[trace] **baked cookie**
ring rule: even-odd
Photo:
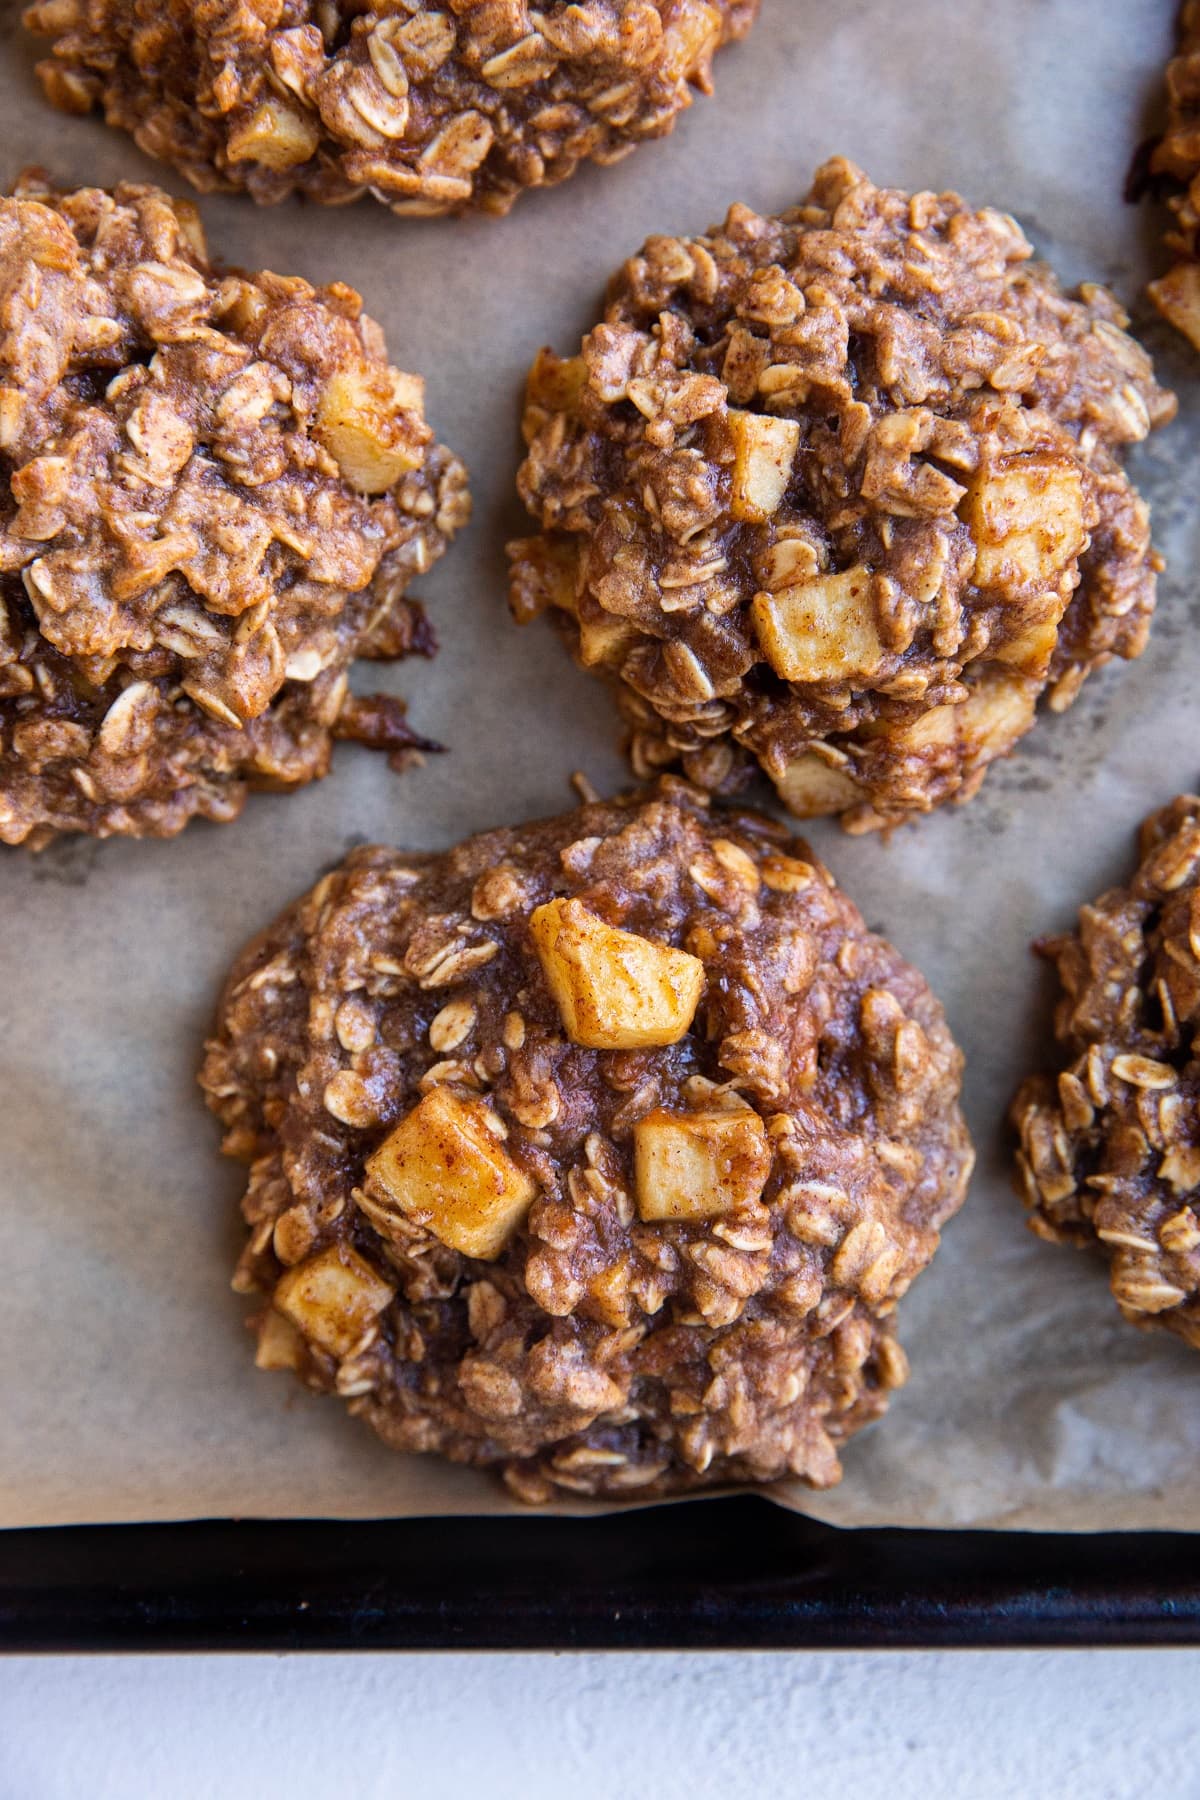
[[[973,1158],[958,1104],[961,1058],[923,978],[872,932],[804,845],[756,814],[712,810],[700,791],[667,777],[656,791],[475,838],[440,856],[357,850],[241,955],[227,984],[201,1082],[226,1131],[225,1152],[251,1164],[243,1209],[251,1234],[234,1286],[270,1302],[256,1320],[259,1366],[293,1368],[311,1387],[339,1393],[391,1446],[499,1466],[522,1499],[543,1500],[556,1488],[615,1496],[793,1475],[821,1487],[840,1479],[839,1444],[884,1410],[907,1365],[893,1334],[894,1305],[936,1250],[939,1229],[961,1202]]]
[[[1064,1065],[1057,1075],[1039,1075],[1024,1083],[1012,1107],[1021,1183],[1032,1229],[1047,1240],[1099,1247],[1109,1259],[1111,1288],[1124,1317],[1138,1324],[1166,1327],[1200,1348],[1200,1070],[1195,1041],[1200,1019],[1200,798],[1183,795],[1144,822],[1139,839],[1139,865],[1128,887],[1115,888],[1081,910],[1077,930],[1037,945],[1056,965],[1063,992],[1054,1020]]]
[[[519,620],[554,608],[581,663],[616,676],[637,774],[674,764],[711,791],[731,791],[760,764],[796,815],[838,814],[851,830],[888,825],[975,792],[987,765],[1031,727],[1040,697],[1063,709],[1089,673],[1112,656],[1136,657],[1145,643],[1156,583],[1146,509],[1124,476],[1116,453],[1174,414],[1112,295],[1090,284],[1066,296],[1009,217],[944,196],[878,189],[852,164],[836,159],[819,169],[809,199],[777,219],[734,206],[723,227],[700,239],[652,238],[611,282],[603,318],[568,360],[543,350],[529,377],[520,490],[543,535],[513,544],[513,606]]]
[[[389,366],[382,335],[347,285],[315,289],[299,278],[219,272],[210,264],[195,209],[150,186],[60,192],[29,174],[0,205],[0,839],[38,846],[57,832],[171,836],[196,815],[224,821],[237,815],[250,787],[292,787],[326,773],[333,737],[354,737],[401,753],[417,744],[397,700],[350,696],[346,669],[356,655],[390,658],[434,649],[428,625],[405,589],[439,557],[468,512],[464,469],[424,423],[422,381]]]
[[[696,90],[709,93],[714,51],[750,30],[760,0],[593,0],[532,6],[524,0],[406,0],[351,5],[350,0],[132,0],[38,0],[24,15],[29,28],[56,41],[39,71],[47,97],[68,112],[102,107],[108,122],[130,132],[144,152],[170,162],[200,190],[243,188],[265,204],[297,191],[333,204],[370,192],[399,214],[506,213],[522,190],[560,182],[586,160],[614,163],[645,139],[667,135]]]
[[[1174,216],[1173,226],[1166,236],[1166,243],[1179,259],[1168,273],[1148,286],[1148,292],[1162,314],[1200,349],[1200,262],[1196,261],[1200,243],[1200,2],[1187,0],[1180,13],[1177,53],[1167,69],[1168,123],[1164,135],[1151,146],[1148,161],[1138,161],[1147,172],[1146,185],[1161,192]],[[1140,171],[1135,184],[1141,185]]]

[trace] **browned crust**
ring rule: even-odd
[[[1165,189],[1166,202],[1174,217],[1164,242],[1179,259],[1168,273],[1149,285],[1148,292],[1162,314],[1185,335],[1196,348],[1200,348],[1200,264],[1197,259],[1200,229],[1200,4],[1195,0],[1186,0],[1179,13],[1177,53],[1166,69],[1168,125],[1149,157],[1150,186]]]
[[[613,163],[642,141],[667,134],[696,89],[711,92],[711,60],[719,46],[748,32],[760,0],[601,0],[531,7],[523,0],[459,0],[452,6],[351,8],[312,0],[276,0],[269,6],[222,0],[40,0],[24,13],[29,29],[54,39],[52,55],[38,67],[47,97],[69,112],[101,107],[109,123],[130,132],[143,150],[174,165],[200,190],[242,188],[265,204],[298,190],[319,201],[338,204],[370,191],[399,214],[506,213],[522,190],[559,183],[586,160]]]
[[[0,842],[41,844],[57,831],[173,835],[192,817],[233,818],[251,787],[291,787],[325,773],[333,736],[363,735],[396,751],[418,744],[397,701],[383,701],[391,731],[347,701],[347,667],[355,655],[430,654],[435,641],[406,588],[439,557],[468,512],[464,469],[424,423],[420,382],[390,367],[380,329],[363,313],[359,294],[341,283],[320,290],[297,278],[223,273],[210,264],[194,207],[147,186],[58,192],[34,172],[0,206]]]
[[[906,1366],[893,1334],[894,1305],[936,1249],[939,1228],[961,1203],[973,1156],[958,1106],[961,1058],[923,978],[872,932],[805,845],[757,814],[713,809],[698,791],[668,779],[656,791],[472,839],[441,857],[359,850],[245,951],[228,980],[201,1081],[226,1130],[224,1150],[251,1165],[243,1209],[251,1234],[234,1286],[270,1297],[285,1270],[337,1245],[353,1248],[394,1291],[383,1314],[343,1356],[301,1339],[285,1357],[311,1387],[338,1392],[393,1446],[503,1467],[516,1493],[660,1494],[714,1482],[796,1476],[821,1487],[839,1479],[838,1445],[885,1407]],[[367,1157],[433,1086],[488,1104],[499,1118],[506,1156],[537,1185],[533,1209],[497,1261],[472,1261],[414,1225],[383,1237],[359,1206]],[[706,986],[691,1030],[667,1049],[589,1050],[567,1041],[528,928],[535,907],[569,895],[612,925],[701,958]],[[655,1108],[733,1107],[773,1146],[765,1191],[715,1219],[643,1224],[634,1206],[631,1132]],[[272,1346],[279,1316],[269,1309],[254,1322]]]
[[[1034,1076],[1021,1087],[1010,1114],[1019,1138],[1020,1187],[1036,1234],[1050,1240],[1100,1248],[1109,1259],[1111,1288],[1124,1317],[1140,1325],[1167,1328],[1200,1347],[1200,1070],[1194,1045],[1200,1004],[1200,798],[1184,795],[1148,819],[1140,831],[1138,868],[1127,886],[1114,888],[1081,910],[1076,930],[1038,945],[1056,967],[1063,991],[1054,1019],[1063,1065],[1057,1073]]]
[[[988,764],[1031,726],[1039,697],[1065,708],[1089,673],[1113,656],[1136,657],[1146,641],[1156,584],[1146,508],[1121,472],[1119,451],[1174,414],[1114,297],[1092,284],[1065,295],[1008,216],[970,209],[959,197],[882,190],[840,158],[820,169],[807,200],[777,219],[735,205],[722,226],[697,239],[655,237],[613,277],[603,318],[571,360],[543,351],[529,379],[520,490],[543,535],[513,545],[513,607],[519,619],[551,607],[580,659],[617,679],[637,772],[674,764],[715,792],[734,788],[759,763],[800,816],[835,811],[854,830],[886,825],[975,792]],[[869,641],[871,660],[856,665],[828,627],[823,662],[794,674],[764,645],[758,610],[799,578],[821,585],[860,576],[855,654]],[[791,434],[785,489],[763,518],[739,505],[740,437],[765,422]],[[995,537],[1015,507],[1030,533],[1023,562]],[[978,497],[1017,484],[984,527]]]

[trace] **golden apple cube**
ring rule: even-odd
[[[1052,607],[1046,609],[1015,638],[993,651],[998,661],[1034,679],[1043,680],[1049,669],[1058,640],[1059,627],[1065,607],[1056,600]]]
[[[1033,723],[1040,685],[1034,680],[996,668],[985,670],[963,703],[937,706],[911,723],[892,730],[889,734],[902,749],[917,752],[959,743],[973,760],[990,760],[1006,751]]]
[[[579,1045],[602,1050],[665,1046],[679,1041],[688,1031],[698,1006],[705,979],[703,962],[687,953],[606,924],[576,899],[556,899],[534,910],[529,925],[543,972],[569,1037]]]
[[[1004,582],[1047,583],[1056,578],[1082,550],[1085,542],[1082,483],[1079,471],[1044,453],[1012,459],[1005,467],[973,477],[959,511],[976,540],[977,558],[974,579],[981,588]]]
[[[394,369],[378,377],[360,369],[346,369],[332,376],[321,395],[315,414],[316,436],[333,457],[349,483],[366,494],[382,493],[423,462],[423,451],[411,432],[411,414],[421,411],[423,383]]]
[[[552,606],[575,617],[578,609],[577,595],[580,554],[576,542],[563,538],[543,536],[516,541],[508,546],[514,573],[518,578],[512,602],[514,615],[519,623],[526,623],[546,608]]]
[[[227,148],[230,161],[250,160],[273,170],[285,170],[310,160],[317,150],[320,135],[313,120],[272,97],[260,104],[250,118],[231,135]]]
[[[836,573],[816,576],[773,593],[763,592],[756,595],[751,606],[752,623],[761,648],[773,670],[785,681],[811,682],[870,676],[877,671],[886,653],[877,630],[871,590],[873,577],[864,566]]]
[[[722,14],[714,4],[687,8],[675,22],[666,26],[663,31],[662,68],[664,78],[672,81],[691,80],[707,59],[720,45],[723,26]]]
[[[255,1360],[256,1366],[262,1370],[297,1369],[302,1364],[304,1353],[304,1341],[294,1325],[279,1312],[272,1308],[267,1310],[258,1325]]]
[[[826,763],[813,753],[807,752],[791,762],[775,782],[781,798],[792,813],[801,818],[818,817],[845,810],[859,802],[863,796],[857,783],[849,773]]]
[[[1200,264],[1182,261],[1166,274],[1150,284],[1146,291],[1165,318],[1189,339],[1193,346],[1200,350]]]
[[[634,1125],[636,1209],[644,1222],[701,1220],[718,1217],[759,1199],[770,1173],[772,1158],[767,1132],[759,1115],[749,1110],[677,1113],[659,1107]]]
[[[604,612],[593,604],[586,609],[581,608],[577,618],[579,637],[579,659],[584,667],[592,667],[618,664],[639,637],[638,629],[630,620]]]
[[[346,1355],[392,1299],[395,1291],[362,1256],[348,1246],[338,1244],[287,1270],[275,1287],[271,1304],[309,1340],[338,1357]]]
[[[550,411],[571,413],[587,385],[588,371],[583,356],[562,359],[547,347],[538,351],[527,379],[526,398],[528,403],[541,406]]]
[[[440,1084],[432,1089],[394,1129],[367,1163],[368,1187],[358,1204],[385,1236],[389,1222],[397,1213],[433,1233],[442,1243],[470,1258],[496,1260],[526,1215],[537,1191],[535,1182],[510,1156],[502,1143],[500,1120],[484,1100],[462,1098]]]
[[[732,481],[731,512],[736,520],[762,524],[778,511],[790,480],[800,437],[800,426],[796,420],[730,409],[727,416],[735,451]]]

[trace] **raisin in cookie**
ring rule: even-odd
[[[553,608],[580,662],[615,677],[638,774],[674,764],[712,791],[730,791],[760,764],[796,815],[838,814],[854,830],[885,825],[975,793],[987,765],[1031,727],[1040,698],[1061,710],[1100,663],[1142,651],[1154,602],[1155,568],[1146,509],[1123,475],[1117,453],[1174,413],[1113,297],[1092,284],[1066,296],[1010,218],[949,196],[881,190],[843,159],[822,166],[807,201],[777,219],[735,205],[722,227],[699,239],[652,238],[613,278],[603,318],[571,359],[541,352],[528,383],[521,493],[543,534],[512,545],[514,610],[520,620]]]
[[[357,850],[244,953],[231,973],[201,1079],[230,1153],[251,1165],[243,1209],[251,1235],[234,1285],[269,1302],[256,1321],[260,1366],[292,1368],[312,1387],[337,1393],[391,1445],[501,1467],[521,1498],[544,1499],[556,1488],[616,1496],[794,1475],[820,1487],[838,1481],[840,1443],[884,1410],[907,1365],[893,1334],[895,1304],[936,1250],[939,1229],[961,1203],[973,1156],[958,1104],[962,1060],[923,978],[872,932],[804,845],[765,817],[712,807],[700,791],[667,777],[656,791],[475,838],[440,856]]]
[[[415,739],[396,700],[351,697],[346,672],[355,656],[393,657],[434,648],[431,632],[405,589],[439,557],[468,513],[464,470],[424,423],[422,381],[389,365],[382,336],[352,288],[266,274],[221,273],[210,264],[194,207],[147,186],[60,192],[30,175],[0,208],[0,842],[40,844],[56,833],[172,835],[196,815],[223,821],[237,815],[250,787],[293,787],[325,773],[333,737],[356,737],[402,754]]]
[[[473,210],[505,214],[522,190],[560,182],[586,160],[614,163],[644,140],[667,134],[696,89],[710,93],[712,55],[751,28],[759,0],[598,0],[530,7],[525,0],[405,0],[404,4],[351,5],[348,0],[132,0],[40,0],[24,14],[31,29],[56,41],[39,70],[47,97],[69,112],[102,107],[109,123],[129,131],[143,150],[174,165],[200,189],[241,188],[267,204],[296,191],[332,204],[370,192],[401,215],[433,215]]]
[[[1147,820],[1140,831],[1139,866],[1128,886],[1114,889],[1081,910],[1076,930],[1038,946],[1056,964],[1063,992],[1054,1021],[1065,1064],[1056,1075],[1039,1075],[1024,1083],[1013,1106],[1021,1183],[1035,1233],[1052,1241],[1099,1247],[1109,1259],[1111,1288],[1124,1317],[1138,1324],[1166,1327],[1200,1348],[1200,1069],[1195,1042],[1200,1008],[1200,798],[1183,795]]]

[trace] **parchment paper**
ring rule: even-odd
[[[825,154],[849,153],[882,182],[957,189],[1013,212],[1068,279],[1104,279],[1133,305],[1183,402],[1183,420],[1132,458],[1170,564],[1149,652],[1092,680],[1066,719],[1045,719],[971,805],[904,829],[888,844],[817,824],[810,835],[868,917],[928,973],[968,1054],[967,1104],[981,1162],[968,1204],[902,1309],[902,1332],[915,1372],[887,1418],[848,1448],[844,1485],[828,1495],[781,1488],[778,1498],[836,1523],[1083,1528],[1200,1526],[1200,1361],[1194,1351],[1120,1322],[1099,1260],[1035,1242],[1011,1193],[1002,1114],[1018,1078],[1045,1058],[1050,984],[1027,945],[1128,869],[1133,829],[1145,811],[1198,782],[1195,483],[1200,365],[1136,299],[1156,252],[1154,223],[1119,199],[1127,160],[1151,120],[1172,35],[1173,0],[767,0],[757,32],[718,61],[716,100],[698,103],[670,141],[520,204],[507,222],[400,222],[368,203],[330,213],[294,205],[263,213],[237,198],[202,202],[213,250],[227,260],[357,284],[401,365],[427,374],[429,417],[472,468],[476,521],[422,587],[444,645],[438,662],[364,673],[411,696],[413,722],[453,750],[402,779],[368,753],[343,745],[327,782],[292,797],[253,798],[235,826],[193,826],[174,844],[64,841],[39,858],[0,850],[0,1523],[143,1520],[209,1515],[365,1515],[503,1510],[508,1504],[490,1477],[388,1452],[338,1404],[256,1371],[228,1279],[239,1240],[239,1170],[222,1162],[193,1077],[219,980],[242,942],[356,841],[444,847],[470,831],[562,809],[575,767],[606,791],[623,781],[607,695],[570,664],[548,626],[516,631],[505,614],[502,542],[525,527],[513,488],[521,379],[538,345],[575,346],[611,269],[652,231],[701,231],[738,198],[772,212],[797,199]],[[43,106],[31,76],[33,56],[8,5],[0,45],[0,176],[38,160],[64,181],[176,180],[95,121],[67,119]]]

